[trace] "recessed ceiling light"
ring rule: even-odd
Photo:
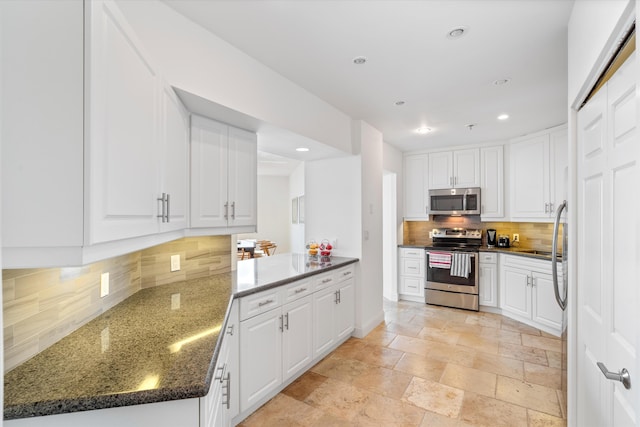
[[[509,115],[507,114],[501,114],[496,118],[499,120],[505,120],[509,118]]]
[[[462,26],[451,29],[447,34],[447,37],[452,39],[459,38],[467,33],[468,31],[467,27],[463,26]]]
[[[353,63],[357,65],[365,64],[367,62],[367,58],[363,56],[358,56],[353,59]]]
[[[426,134],[430,132],[431,132],[431,128],[425,127],[421,127],[415,130],[419,134]]]
[[[301,152],[308,152],[309,150],[309,148],[303,147],[300,147],[296,148],[296,151]]]
[[[401,106],[405,104],[405,101],[403,101],[399,100],[401,101],[396,101],[395,104],[397,106]]]
[[[506,84],[510,82],[510,78],[501,78],[503,79],[498,79],[493,82],[494,85],[499,86]]]

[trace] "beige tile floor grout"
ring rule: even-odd
[[[481,426],[509,426],[546,427],[567,426],[560,408],[561,344],[558,338],[501,315],[444,308],[415,303],[385,301],[385,321],[363,339],[351,338],[245,420],[240,426],[454,426],[458,427]]]

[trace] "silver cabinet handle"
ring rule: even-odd
[[[611,380],[620,381],[626,389],[630,389],[631,387],[630,375],[626,368],[623,368],[619,373],[614,373],[608,370],[605,365],[601,362],[597,362],[597,365],[605,377],[606,378]]]
[[[217,380],[221,382],[223,381],[224,375],[226,368],[226,364],[225,364],[222,366],[218,367],[216,371],[216,375],[214,376],[214,380]]]
[[[228,372],[224,382],[227,383],[222,385],[223,392],[222,396],[223,398],[221,403],[226,406],[227,409],[230,409],[230,396],[231,398],[230,389],[230,383],[231,381],[230,372]],[[226,402],[225,400],[224,398],[226,398]]]
[[[340,304],[341,302],[341,291],[339,290],[337,290],[337,303]]]
[[[284,327],[288,330],[289,330],[289,313],[286,313],[285,316],[285,323]]]
[[[346,271],[348,272],[344,272],[343,275],[344,276],[352,275],[351,274],[352,272],[350,271]]]
[[[270,299],[267,300],[262,302],[259,302],[258,305],[260,307],[262,307],[269,304],[274,302],[274,300]]]
[[[334,293],[335,299],[334,298],[334,303],[337,304],[339,303],[338,296],[338,292],[337,289]]]
[[[227,201],[224,205],[225,211],[224,217],[226,221],[227,219],[228,221],[228,211],[229,205]]]
[[[298,294],[307,290],[306,286],[305,288],[300,288],[295,290],[294,293],[297,294]]]
[[[167,204],[168,200],[168,194],[164,193],[162,193],[161,197],[156,199],[161,202],[161,214],[156,217],[161,218],[163,223],[168,222],[167,217],[168,219],[168,208]]]
[[[549,203],[545,203],[545,213],[549,213]]]
[[[227,332],[225,332],[229,335],[233,336],[234,332],[234,326],[236,325],[231,325],[227,327]]]
[[[333,280],[330,278],[328,278],[321,281],[323,282],[321,283],[325,284],[330,282]]]
[[[280,324],[280,328],[279,326],[280,331],[284,332],[283,316],[281,316],[283,315],[279,316]]]
[[[234,220],[235,220],[235,202],[236,201],[232,202],[231,206],[232,210],[231,218]]]
[[[167,193],[166,196],[166,222],[169,223],[170,221],[170,194]]]
[[[525,285],[529,286],[531,285],[530,281],[531,277],[529,276],[527,276],[527,284]]]

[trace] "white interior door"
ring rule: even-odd
[[[577,273],[578,325],[577,425],[620,426],[637,425],[639,376],[636,354],[638,292],[636,227],[638,212],[637,206],[638,162],[636,77],[637,67],[634,54],[578,114],[578,269]],[[630,373],[632,388],[626,389],[620,381],[605,379],[596,362],[602,362],[611,371],[617,373],[625,367]]]

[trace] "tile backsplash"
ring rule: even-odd
[[[483,231],[482,242],[486,246],[486,229],[497,229],[497,235],[508,235],[511,242],[514,233],[518,233],[520,241],[519,247],[543,250],[548,250],[551,248],[553,235],[553,223],[509,222],[481,222],[468,217],[453,217],[449,218],[443,217],[442,219],[430,221],[405,221],[403,224],[403,243],[421,245],[430,243],[429,232],[434,228],[450,228],[454,227],[471,228],[476,228]]]
[[[7,371],[27,360],[141,289],[231,271],[231,236],[212,236],[210,237],[184,238],[147,249],[81,267],[36,269],[8,269],[3,271],[4,366]],[[109,272],[110,292],[106,297],[100,298],[100,281],[102,272]],[[180,254],[181,268],[175,272],[170,272],[170,256]]]

